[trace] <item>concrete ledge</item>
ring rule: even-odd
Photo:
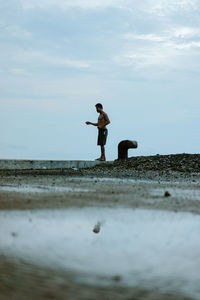
[[[29,170],[54,169],[64,169],[77,168],[77,169],[94,167],[94,166],[102,164],[109,164],[113,163],[112,161],[108,162],[94,161],[66,161],[46,160],[0,160],[0,170]]]

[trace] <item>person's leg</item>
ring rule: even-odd
[[[105,147],[107,136],[107,131],[105,130],[101,130],[100,128],[98,138],[98,143],[97,143],[101,148],[101,157],[96,160],[106,160],[105,153]]]
[[[101,158],[102,160],[106,160],[105,153],[105,146],[103,145],[101,145]]]
[[[101,145],[101,154],[100,158],[96,159],[99,160],[103,161],[106,160],[105,153],[105,146],[103,145]]]

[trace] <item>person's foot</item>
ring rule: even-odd
[[[95,160],[102,161],[106,161],[106,158],[102,157],[99,158]]]

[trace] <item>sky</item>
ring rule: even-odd
[[[200,145],[200,98],[200,0],[46,0],[0,0],[0,159],[42,159],[77,160],[81,159],[92,160],[98,157],[100,150],[97,146],[97,128],[85,125],[85,121],[97,122],[98,116],[95,109],[95,104],[101,102],[110,118],[109,133],[106,149],[108,160],[117,159],[117,145],[123,139],[138,140],[138,149],[129,150],[129,156],[182,153],[199,153]]]

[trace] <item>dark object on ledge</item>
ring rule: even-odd
[[[164,194],[165,197],[170,197],[171,195],[167,190]]]
[[[138,143],[136,141],[124,140],[125,141],[121,141],[118,146],[118,160],[124,160],[128,159],[128,149],[132,148],[136,148],[138,147]]]

